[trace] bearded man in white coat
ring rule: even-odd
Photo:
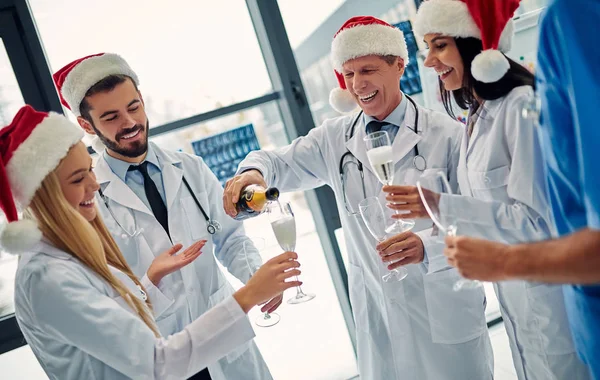
[[[81,127],[94,137],[93,147],[100,156],[94,169],[99,185],[98,207],[103,219],[135,275],[152,285],[148,290],[153,301],[155,318],[161,334],[167,336],[178,332],[213,306],[230,296],[234,290],[218,267],[216,258],[235,276],[245,283],[251,276],[248,265],[244,258],[243,243],[248,241],[242,224],[225,216],[221,202],[223,189],[217,179],[200,157],[178,152],[169,152],[148,141],[149,124],[142,95],[138,88],[139,82],[138,76],[124,59],[116,54],[102,53],[81,58],[67,65],[53,75],[62,101],[76,116]],[[271,379],[270,373],[255,343],[251,340],[190,378],[204,380]],[[178,248],[189,246],[199,240],[206,240],[202,255],[192,263],[162,278],[162,274],[148,270],[152,261],[163,252],[170,252],[162,257],[164,261],[173,258]],[[273,311],[281,304],[281,294],[264,306],[262,310]],[[248,255],[252,265],[260,265],[261,259],[257,251]]]
[[[463,127],[448,116],[420,107],[399,90],[399,82],[409,57],[402,31],[376,18],[362,16],[349,19],[336,34],[332,44],[332,61],[341,88],[333,91],[330,100],[335,109],[348,112],[359,106],[362,111],[328,120],[305,136],[295,140],[288,146],[272,151],[252,152],[240,165],[237,176],[227,182],[223,202],[228,215],[235,216],[234,203],[238,200],[241,189],[250,184],[275,186],[282,191],[306,190],[328,184],[335,192],[349,255],[349,291],[356,327],[358,364],[360,377],[364,379],[474,380],[491,379],[493,375],[493,359],[485,318],[485,294],[480,288],[454,292],[451,285],[460,278],[455,269],[450,268],[442,254],[443,240],[432,234],[431,221],[421,221],[413,230],[396,235],[378,245],[357,213],[359,202],[367,197],[377,196],[384,202],[382,187],[369,164],[364,139],[368,132],[379,129],[387,131],[392,139],[394,174],[397,183],[415,184],[422,172],[445,171],[452,184],[456,187],[456,170]],[[403,281],[383,282],[382,277],[387,271],[382,260],[392,269],[403,265],[409,272]],[[362,163],[363,173],[359,172],[357,165],[343,165],[347,162]],[[344,168],[344,179],[340,174],[340,167]]]

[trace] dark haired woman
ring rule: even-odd
[[[513,27],[511,17],[518,6],[519,0],[430,0],[422,3],[416,18],[415,30],[424,40],[429,49],[425,66],[435,69],[439,76],[441,94],[446,110],[452,115],[452,97],[459,107],[470,110],[461,148],[458,175],[461,195],[431,194],[439,203],[440,213],[457,218],[458,233],[508,243],[542,240],[551,237],[552,225],[541,152],[536,134],[534,121],[521,117],[522,106],[533,96],[534,77],[529,71],[503,54],[510,49]],[[567,321],[561,286],[519,281],[494,283],[510,344],[514,363],[519,380],[588,379],[587,369],[578,359],[573,346]],[[395,195],[392,188],[389,198],[393,201],[405,201],[405,195]],[[404,217],[424,216],[421,206],[413,209],[413,214]]]

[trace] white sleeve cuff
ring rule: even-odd
[[[165,288],[164,292],[160,288],[160,282],[158,287],[153,284],[148,277],[146,273],[141,280],[141,284],[143,285],[152,304],[155,319],[159,320],[161,315],[174,303],[174,300],[166,294],[167,292]]]
[[[428,229],[416,232],[416,233],[420,238],[423,244],[424,250],[424,258],[423,263],[427,269],[427,273],[433,273],[450,268],[446,258],[443,253],[443,251],[445,244],[441,237],[433,235],[433,227]]]

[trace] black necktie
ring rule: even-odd
[[[188,379],[189,380],[210,380],[212,379],[207,368],[204,368],[203,370]]]
[[[367,135],[368,134],[378,132],[385,126],[391,124],[389,123],[375,120],[371,120],[373,121],[368,122],[366,128]]]
[[[163,200],[158,190],[156,185],[149,175],[147,169],[148,162],[146,161],[139,165],[131,165],[127,171],[138,171],[143,175],[145,193],[153,213],[155,217],[163,227],[168,234],[169,234],[167,209]]]

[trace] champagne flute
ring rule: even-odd
[[[394,174],[394,166],[392,146],[388,133],[385,131],[379,131],[367,135],[364,139],[366,146],[368,159],[374,172],[381,183],[389,186],[393,184]],[[415,221],[411,219],[396,219],[394,223],[387,227],[386,232],[390,234],[397,234],[411,230],[415,226]],[[395,214],[399,214],[399,210],[395,210]]]
[[[417,182],[417,188],[424,206],[431,219],[442,234],[442,236],[456,236],[457,230],[457,221],[455,217],[442,214],[439,209],[439,201],[435,195],[435,192],[442,194],[452,195],[453,193],[445,174],[442,170],[437,172],[422,175]],[[470,280],[462,278],[455,283],[453,287],[454,292],[463,289],[474,289],[483,286],[481,282],[476,280]]]
[[[250,262],[249,255],[256,252],[264,252],[266,245],[264,239],[254,237],[249,240],[245,240],[243,243],[244,258],[251,274],[254,275],[259,268],[259,265]],[[258,316],[255,321],[255,324],[260,327],[269,327],[273,326],[279,322],[281,318],[277,313],[270,313],[267,311]]]
[[[368,197],[361,201],[359,204],[360,213],[367,228],[373,236],[378,242],[382,242],[386,240],[386,225],[383,207],[377,197]],[[389,270],[385,264],[380,261],[388,272],[381,277],[384,282],[402,281],[408,274],[407,268],[402,267],[395,269]],[[378,260],[382,260],[379,257]]]
[[[282,202],[279,201],[270,203],[268,210],[269,219],[274,233],[281,248],[285,251],[295,251],[296,245],[296,229],[295,218],[289,202]],[[298,304],[312,300],[316,294],[304,293],[299,285],[296,288],[297,292],[295,296],[286,301],[290,304]]]

